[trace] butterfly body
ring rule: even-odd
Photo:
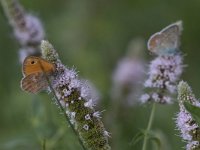
[[[21,88],[25,91],[29,92],[30,93],[36,93],[47,88],[48,86],[47,76],[48,77],[50,77],[55,71],[55,66],[54,64],[47,61],[46,60],[39,57],[32,56],[28,56],[24,61],[22,70],[24,77],[21,81]]]

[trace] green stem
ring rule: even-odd
[[[70,119],[66,113],[59,100],[57,96],[56,97],[56,93],[53,87],[52,86],[50,81],[48,77],[44,71],[44,66],[43,68],[42,64],[40,64],[41,67],[44,73],[44,74],[49,86],[52,93],[55,97],[55,99],[59,107],[63,113],[69,125],[74,133],[77,137],[80,144],[83,150],[87,150],[87,149],[84,144],[81,138],[76,130],[74,126],[71,122]]]
[[[153,106],[152,107],[150,116],[147,128],[145,132],[144,139],[143,143],[142,150],[146,150],[148,137],[148,134],[151,128],[153,121],[155,112],[156,104],[157,103],[153,103]]]
[[[43,139],[42,144],[42,150],[46,150],[46,139]]]

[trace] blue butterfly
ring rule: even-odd
[[[148,42],[148,47],[149,51],[155,54],[160,55],[173,55],[177,53],[179,49],[180,43],[180,37],[182,29],[182,21],[178,21],[178,22],[172,24],[166,27],[159,32],[156,33],[151,36]]]

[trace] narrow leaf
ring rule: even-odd
[[[144,136],[143,131],[142,133],[141,131],[137,133],[133,138],[130,143],[131,147],[133,145],[135,145],[140,141],[142,140]]]
[[[149,137],[149,138],[153,143],[154,141],[158,149],[159,150],[161,149],[161,140],[157,137],[153,136],[155,137],[151,136],[153,137]]]
[[[191,114],[192,117],[196,122],[200,127],[200,107],[195,106],[188,102],[185,102],[183,103],[187,111]]]

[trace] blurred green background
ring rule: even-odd
[[[182,43],[181,48],[185,55],[184,59],[184,63],[188,65],[185,69],[182,79],[189,82],[193,89],[197,97],[200,97],[199,91],[200,85],[200,73],[199,62],[200,52],[199,48],[200,32],[200,1],[196,0],[185,1],[179,0],[120,0],[58,0],[54,1],[44,0],[35,0],[33,1],[21,0],[21,2],[27,10],[38,16],[42,21],[46,31],[48,40],[53,44],[58,51],[63,62],[68,66],[77,68],[81,77],[88,79],[94,84],[101,94],[101,101],[97,108],[100,110],[106,110],[103,114],[103,120],[108,131],[114,131],[111,135],[110,142],[114,150],[140,150],[142,141],[135,145],[130,144],[132,139],[140,129],[145,129],[149,118],[150,107],[141,105],[124,108],[122,107],[117,114],[116,120],[109,122],[112,112],[115,103],[111,102],[110,93],[112,85],[112,74],[118,61],[125,55],[128,44],[134,37],[143,37],[146,42],[151,35],[166,26],[178,20],[182,20],[184,29],[181,40]],[[58,150],[76,150],[81,149],[76,138],[68,127],[64,117],[53,103],[52,98],[45,93],[37,95],[28,94],[20,90],[20,81],[22,77],[21,66],[18,60],[18,51],[19,47],[13,36],[12,31],[1,9],[0,18],[0,75],[0,149],[5,150],[32,150],[41,149],[42,145],[45,141],[47,149]],[[185,145],[181,140],[175,126],[174,119],[178,109],[177,102],[173,105],[157,105],[155,120],[153,124],[153,130],[159,135],[164,146],[163,150],[179,150]],[[153,58],[146,49],[145,58],[147,62]],[[154,149],[149,146],[148,150]]]

